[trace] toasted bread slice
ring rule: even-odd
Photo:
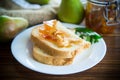
[[[45,64],[52,65],[60,66],[64,65],[68,65],[72,63],[75,56],[75,55],[71,58],[61,58],[48,55],[47,53],[42,50],[36,45],[34,45],[33,48],[33,55],[34,59],[35,59],[40,62]]]
[[[70,44],[72,45],[68,47],[59,47],[58,44],[60,42],[57,43],[50,41],[44,38],[43,37],[41,33],[40,35],[40,31],[39,31],[41,27],[45,26],[44,25],[38,26],[33,29],[31,34],[31,38],[34,44],[38,46],[40,46],[38,47],[44,51],[49,55],[56,57],[67,58],[74,58],[72,57],[80,51],[86,49],[84,48],[88,48],[90,47],[90,43],[80,38],[73,32],[65,27],[58,21],[55,26],[56,26],[56,29],[60,31],[62,31],[65,33],[63,34],[69,35],[69,38],[73,39],[74,43]],[[66,43],[62,44],[65,45],[65,44]]]

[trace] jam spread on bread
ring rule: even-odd
[[[55,20],[52,20],[48,21],[44,21],[43,23],[43,27],[42,25],[39,29],[40,36],[41,34],[43,38],[48,40],[54,43],[59,47],[69,47],[73,45],[71,44],[76,44],[80,42],[81,40],[81,38],[80,40],[78,36],[78,38],[74,37],[73,37],[69,34],[61,29],[57,29],[57,22],[59,21]]]

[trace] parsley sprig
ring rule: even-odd
[[[78,35],[80,35],[78,36],[85,40],[90,42],[91,44],[96,43],[98,42],[100,38],[103,38],[101,36],[97,34],[93,31],[92,30],[87,28],[82,28],[79,27],[75,28],[75,33]]]

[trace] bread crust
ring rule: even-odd
[[[53,65],[59,66],[68,65],[72,63],[75,56],[75,55],[71,58],[63,58],[51,56],[46,53],[42,50],[36,45],[34,45],[33,48],[33,54],[32,54],[34,59],[44,64]]]

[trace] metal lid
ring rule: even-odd
[[[114,4],[120,4],[120,0],[88,0],[88,1],[93,3],[96,4],[103,6]]]

